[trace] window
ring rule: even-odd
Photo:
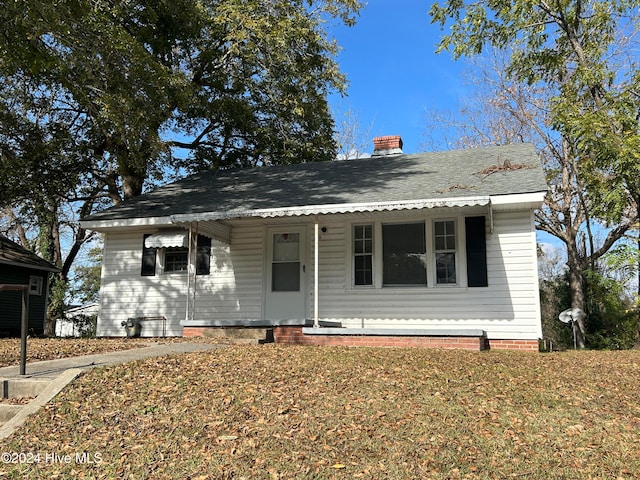
[[[369,225],[354,225],[353,240],[354,264],[353,263],[354,273],[354,285],[373,285],[373,227],[370,223]]]
[[[166,248],[164,255],[164,272],[166,273],[187,271],[188,267],[188,248]]]
[[[211,242],[210,238],[202,235],[198,235],[197,243],[196,266],[196,275],[209,275],[210,273]]]
[[[386,224],[382,226],[383,258],[383,285],[387,286],[396,285],[427,285],[425,223],[411,223],[409,224]]]
[[[29,294],[38,296],[42,295],[43,285],[43,277],[39,276],[30,276],[29,281]]]
[[[154,276],[156,268],[156,248],[145,247],[145,240],[152,234],[145,234],[143,237],[142,255],[141,272],[141,276]]]
[[[164,273],[188,271],[188,248],[180,247],[170,247],[161,249],[164,253]],[[211,239],[203,235],[198,235],[197,241],[196,260],[196,275],[210,275]],[[151,235],[146,233],[143,237],[141,272],[141,276],[155,276],[156,272],[156,267],[157,247],[146,247],[145,240]]]
[[[365,286],[386,287],[421,286],[447,286],[484,287],[488,286],[486,217],[482,216],[470,217],[458,216],[454,218],[432,220],[425,222],[353,224],[352,228],[351,247],[352,265],[350,282],[354,287]]]
[[[440,221],[434,222],[434,238],[436,271],[436,284],[440,285],[447,284],[457,284],[456,267],[456,240],[455,223],[452,219],[447,221]]]
[[[272,291],[277,292],[296,291],[300,291],[300,233],[281,233],[273,235],[272,277]]]

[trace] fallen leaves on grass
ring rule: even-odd
[[[0,474],[36,478],[217,478],[577,478],[636,478],[640,477],[640,409],[636,393],[640,378],[640,352],[589,352],[546,354],[397,349],[287,347],[271,345],[232,348],[140,361],[91,371],[78,379],[3,445],[3,452],[51,452],[72,456],[79,452],[100,453],[101,463],[49,463],[0,465]]]

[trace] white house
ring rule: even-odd
[[[81,220],[82,226],[105,234],[98,325],[98,336],[124,336],[123,322],[132,317],[149,317],[166,321],[143,324],[142,336],[204,335],[212,329],[268,327],[277,343],[376,345],[429,345],[443,347],[537,349],[541,331],[534,219],[534,210],[542,205],[548,187],[533,145],[526,144],[436,153],[402,155],[402,140],[397,136],[375,138],[372,158],[354,160],[201,172]]]
[[[99,305],[96,301],[87,304],[75,306],[66,309],[62,318],[57,319],[55,329],[55,335],[58,337],[80,337],[92,334],[93,326],[91,322],[91,318],[97,316],[99,309]]]

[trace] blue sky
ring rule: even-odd
[[[416,153],[424,150],[420,145],[425,141],[426,113],[428,109],[457,110],[458,101],[464,94],[464,83],[460,74],[464,67],[464,60],[454,61],[449,53],[435,54],[436,45],[443,33],[438,25],[431,24],[428,14],[431,1],[401,0],[390,1],[373,0],[363,8],[355,26],[334,28],[331,32],[343,49],[338,58],[339,65],[349,80],[348,96],[344,98],[336,95],[331,97],[331,104],[337,123],[345,110],[349,109],[358,116],[361,126],[365,128],[372,124],[371,137],[383,135],[402,135],[405,153]]]

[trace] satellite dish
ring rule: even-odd
[[[586,318],[586,314],[579,308],[571,308],[564,311],[559,314],[559,320],[565,323],[570,323],[573,321],[578,321],[582,320]]]
[[[572,309],[567,309],[559,314],[559,320],[564,323],[571,323],[573,320],[572,313],[571,315]]]
[[[578,322],[586,318],[586,313],[579,308],[571,308],[564,311],[559,314],[559,320],[565,323],[569,324],[572,322]],[[577,347],[576,342],[576,329],[579,328],[577,323],[572,325],[573,334],[574,338],[574,349],[578,348]]]
[[[587,317],[586,313],[579,308],[574,308],[572,309],[571,310],[571,314],[574,321],[578,321],[583,320]]]

